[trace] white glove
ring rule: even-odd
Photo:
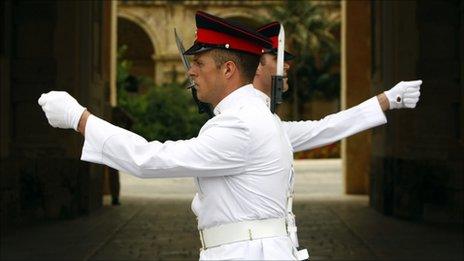
[[[392,88],[389,90],[384,92],[389,101],[390,109],[409,108],[414,108],[419,100],[420,92],[420,85],[423,83],[420,79],[415,81],[402,81],[398,83]]]
[[[42,110],[44,111],[50,125],[54,127],[66,129],[72,128],[77,131],[78,124],[82,114],[86,109],[79,104],[73,97],[66,92],[62,91],[51,91],[48,93],[42,94],[38,100],[38,104],[42,106]]]

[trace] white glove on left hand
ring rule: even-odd
[[[389,109],[410,108],[414,108],[419,100],[420,92],[420,87],[423,81],[419,80],[414,81],[402,81],[397,84],[389,90],[384,92],[387,97],[389,101]]]
[[[66,92],[62,91],[50,91],[49,93],[43,94],[39,97],[38,103],[42,108],[47,118],[50,125],[56,128],[56,127],[66,129],[72,128],[77,131],[78,124],[82,114],[87,108],[81,106],[73,97]]]

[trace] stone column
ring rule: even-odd
[[[372,96],[371,93],[371,83],[370,79],[371,73],[371,22],[371,3],[368,1],[342,1],[342,80],[341,97],[342,109],[347,109],[358,104]],[[367,194],[369,190],[369,179],[371,147],[371,131],[365,131],[342,141],[342,149],[343,169],[345,188],[346,194]]]
[[[110,64],[109,68],[110,72],[109,71],[110,93],[110,103],[112,107],[117,106],[117,88],[116,84],[117,68],[116,70],[117,62],[117,1],[110,1],[110,40],[109,47],[110,51],[109,60]]]

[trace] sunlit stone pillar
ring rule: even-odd
[[[372,96],[371,91],[371,3],[368,1],[342,1],[342,86],[341,91],[342,109],[347,109],[358,104]],[[371,131],[365,131],[342,141],[342,156],[345,192],[348,194],[367,194],[369,191],[369,180],[371,145]]]

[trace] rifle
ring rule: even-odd
[[[185,56],[184,54],[185,50],[182,41],[177,33],[176,29],[174,27],[174,32],[177,46],[186,72],[187,82],[187,88],[191,90],[193,99],[197,105],[199,114],[200,113],[206,113],[210,119],[211,118],[215,116],[211,107],[208,103],[206,103],[199,101],[195,87],[195,84],[193,80],[188,74],[188,72],[190,68],[190,64],[188,60]]]

